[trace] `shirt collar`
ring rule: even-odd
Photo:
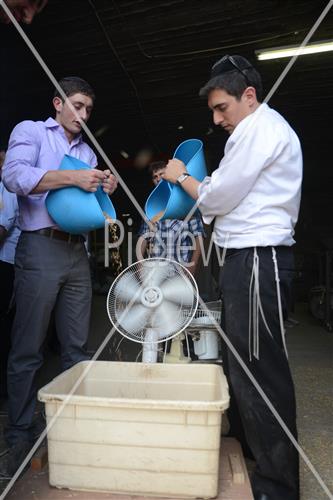
[[[54,118],[50,117],[45,121],[45,125],[47,128],[51,128],[60,127],[59,123],[54,119]]]
[[[268,105],[265,103],[260,103],[260,104],[255,111],[247,116],[242,120],[238,124],[230,136],[228,140],[230,146],[235,143],[248,126],[252,131],[252,123],[254,124],[260,115],[260,114],[264,112],[268,109]]]
[[[55,118],[50,117],[44,122],[47,129],[48,128],[58,128],[60,133],[62,133],[64,136],[65,134],[63,127],[54,119]],[[82,134],[80,134],[76,136],[71,143],[71,145],[75,145],[82,142],[83,141],[82,136]]]

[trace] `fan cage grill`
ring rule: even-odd
[[[128,339],[142,344],[149,341],[146,340],[147,330],[153,328],[159,331],[158,339],[154,342],[160,343],[172,338],[182,332],[191,322],[196,312],[198,304],[198,291],[196,282],[190,272],[180,264],[171,260],[159,258],[151,258],[145,260],[136,262],[127,268],[119,275],[111,286],[107,299],[107,311],[111,322],[118,332]],[[139,319],[134,331],[125,328],[124,325],[127,313],[140,302],[140,298],[143,290],[150,287],[154,287],[157,273],[161,281],[161,288],[170,280],[178,277],[182,279],[185,287],[193,293],[193,299],[190,304],[180,301],[172,302],[173,306],[172,314],[168,321],[158,324],[151,325],[148,320],[148,324],[140,325]],[[121,282],[126,283],[126,279],[132,286],[136,283],[137,289],[131,299],[124,300],[118,296],[117,287]]]

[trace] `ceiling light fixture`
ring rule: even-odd
[[[259,60],[266,60],[273,59],[296,56],[319,53],[324,52],[333,51],[333,41],[331,40],[329,41],[325,41],[309,44],[303,47],[297,46],[279,47],[268,49],[258,50],[254,52]]]

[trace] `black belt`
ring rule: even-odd
[[[23,231],[24,233],[33,234],[37,234],[48,237],[52,239],[55,239],[65,241],[68,243],[75,243],[84,242],[85,240],[83,236],[69,233],[55,229],[49,228],[43,228],[45,229],[41,229],[33,231]]]

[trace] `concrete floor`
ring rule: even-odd
[[[293,317],[299,321],[299,325],[287,330],[287,340],[291,369],[293,374],[296,391],[298,419],[299,442],[314,467],[328,488],[333,494],[333,401],[332,397],[333,377],[332,362],[333,356],[333,335],[320,326],[317,321],[309,315],[306,304],[299,304]],[[320,486],[312,473],[301,458],[301,500],[323,500],[329,498]]]
[[[333,417],[332,390],[333,374],[332,365],[333,343],[333,335],[325,330],[318,322],[309,315],[306,304],[301,303],[297,305],[293,318],[299,321],[298,325],[287,329],[287,341],[290,361],[295,383],[298,408],[298,419],[299,441],[308,458],[329,489],[333,492]],[[109,332],[110,326],[105,307],[106,297],[94,295],[93,311],[89,349],[95,351]],[[301,500],[324,500],[329,498],[303,460],[301,458]],[[100,359],[118,359],[114,351],[117,346],[123,360],[134,360],[140,350],[139,345],[126,340],[120,341],[121,337],[114,337],[101,354]],[[41,372],[40,385],[44,384],[55,376],[60,369],[57,357],[53,354],[48,354],[47,363]],[[6,401],[0,401],[0,428],[5,423]],[[6,448],[0,435],[0,453]],[[5,482],[0,482],[0,493],[5,486]]]

